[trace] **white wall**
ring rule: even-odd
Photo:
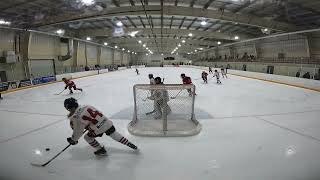
[[[310,56],[313,58],[320,58],[320,31],[319,33],[314,33],[312,34],[308,37],[308,41],[310,49]]]
[[[108,48],[102,48],[101,50],[100,65],[110,65],[112,64],[113,54],[113,50]]]
[[[25,73],[24,68],[25,64],[23,62],[21,58],[19,59],[21,60],[16,63],[12,64],[0,63],[0,71],[5,71],[7,76],[7,78],[9,81],[25,79]],[[8,30],[0,29],[0,57],[3,57],[4,55],[3,53],[6,51],[14,51],[14,40],[15,32]]]
[[[84,66],[82,67],[86,66],[86,62],[85,47],[85,43],[81,42],[80,41],[78,45],[77,58],[77,65],[78,67],[80,66]]]
[[[117,51],[114,51],[114,64],[116,65],[120,65],[121,63],[122,57],[121,52]]]
[[[60,47],[59,39],[56,37],[54,37],[46,35],[41,34],[31,33],[31,38],[29,46],[28,57],[30,59],[56,59],[59,54],[60,51],[61,50],[57,48]]]
[[[183,57],[179,55],[176,55],[166,54],[163,56],[160,54],[151,54],[147,56],[144,54],[140,54],[138,57],[139,61],[143,63],[147,63],[149,65],[159,65],[163,63],[164,64],[181,63],[179,62],[188,63],[190,60]],[[166,60],[164,60],[165,57],[173,57],[176,59],[172,61]]]
[[[97,46],[92,45],[88,44],[86,45],[87,51],[87,65],[92,67],[98,64],[97,59],[98,55],[97,54],[98,51]]]
[[[309,57],[308,46],[307,38],[303,36],[293,35],[288,35],[290,36],[279,37],[266,39],[261,41],[256,45],[259,53],[259,57],[273,58],[277,58],[278,57],[278,53],[285,53],[286,57]]]

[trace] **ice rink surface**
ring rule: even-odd
[[[185,68],[140,68],[140,75],[135,74],[135,69],[131,69],[78,79],[74,80],[78,86],[84,89],[83,93],[77,92],[72,96],[78,99],[81,104],[87,104],[95,106],[113,121],[117,130],[142,149],[137,153],[106,136],[97,139],[106,147],[108,153],[107,157],[98,158],[93,154],[93,150],[82,138],[77,146],[72,146],[46,167],[42,168],[30,166],[31,162],[48,160],[67,145],[66,138],[72,134],[66,117],[67,113],[63,106],[64,98],[72,97],[66,92],[56,96],[64,87],[63,83],[57,83],[45,86],[19,91],[5,95],[4,100],[0,102],[0,119],[1,123],[0,138],[0,180],[59,180],[63,179],[90,180],[100,179],[117,180],[267,180],[320,180],[320,93],[299,88],[229,75],[229,79],[222,79],[222,85],[217,85],[209,74],[209,84],[205,84],[200,80],[201,70]],[[188,137],[155,138],[134,136],[128,133],[127,126],[132,117],[133,109],[133,97],[132,88],[135,83],[148,83],[148,73],[165,78],[165,83],[181,83],[180,74],[185,73],[191,77],[197,88],[197,93],[195,109],[196,116],[202,125],[202,130],[199,135]],[[35,154],[36,149],[40,151],[41,155]],[[44,149],[51,148],[50,152]]]

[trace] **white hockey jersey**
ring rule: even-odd
[[[69,116],[71,126],[72,126],[73,131],[72,138],[74,141],[78,141],[81,136],[82,136],[85,129],[87,129],[97,135],[100,134],[104,133],[106,131],[111,127],[112,127],[113,123],[99,111],[93,107],[91,106],[86,105],[84,106],[79,106],[71,116]]]
[[[219,72],[214,72],[214,76],[218,79],[220,78],[220,76]]]
[[[154,85],[155,84],[155,80],[156,79],[152,78],[150,80],[150,85]]]

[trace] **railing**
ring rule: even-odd
[[[230,58],[224,59],[226,58],[204,59],[200,59],[195,62],[201,62],[205,61],[210,62],[251,62],[270,63],[282,63],[301,64],[320,64],[320,59],[312,58],[308,58],[302,57],[304,58],[299,58],[293,57],[295,58],[285,58],[281,59],[277,58],[257,58],[259,59],[253,58],[240,58],[238,59],[234,58]]]

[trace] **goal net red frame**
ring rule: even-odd
[[[196,88],[195,85],[169,84],[154,85],[144,84],[137,84],[133,86],[134,104],[134,109],[133,118],[128,127],[129,132],[134,135],[147,136],[189,136],[198,134],[201,130],[201,124],[196,120],[194,108],[195,104],[195,92]]]

